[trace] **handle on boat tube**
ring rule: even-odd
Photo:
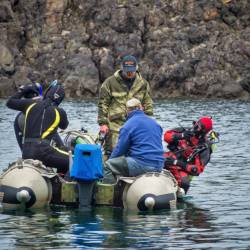
[[[171,208],[171,202],[175,200],[175,195],[174,193],[170,193],[168,194],[158,195],[150,194],[146,194],[140,198],[140,199],[137,204],[138,209],[141,211],[152,210],[167,209]]]
[[[0,192],[2,192],[4,193],[2,203],[11,204],[25,204],[25,207],[28,208],[32,207],[35,203],[36,202],[36,198],[35,194],[31,188],[27,187],[23,187],[17,188],[5,185],[1,185],[3,186],[0,186]]]

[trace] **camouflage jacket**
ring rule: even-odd
[[[148,115],[153,115],[153,102],[150,95],[150,87],[148,82],[143,78],[139,72],[136,73],[136,77],[130,90],[127,85],[123,80],[120,75],[118,70],[110,77],[105,80],[100,89],[99,97],[98,110],[98,124],[100,125],[107,124],[111,131],[119,132],[120,127],[123,125],[126,120],[126,102],[132,98],[136,98],[140,100],[144,108],[144,112]]]

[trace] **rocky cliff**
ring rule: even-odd
[[[6,96],[12,94],[19,85],[35,81],[42,82],[45,86],[51,79],[58,79],[64,83],[68,97],[88,97],[97,96],[100,84],[119,67],[119,58],[128,52],[138,57],[141,73],[150,81],[154,97],[177,97],[175,96],[230,98],[250,99],[250,0],[113,0],[0,0],[0,96]]]

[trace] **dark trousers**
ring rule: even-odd
[[[69,156],[66,151],[59,150],[51,146],[47,143],[42,142],[40,143],[25,143],[23,146],[23,159],[31,159],[38,160],[42,161],[45,166],[53,168],[56,168],[58,173],[65,173],[68,171],[69,167]]]

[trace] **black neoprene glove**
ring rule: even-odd
[[[186,168],[187,164],[185,162],[178,160],[177,160],[176,164],[174,164],[182,168],[182,170],[186,170]]]
[[[39,95],[39,90],[38,90],[36,85],[32,84],[28,84],[30,85],[24,86],[19,87],[19,91],[21,91],[24,95],[25,96],[30,94],[34,94]]]
[[[187,139],[185,140],[189,140],[194,134],[193,131],[187,130],[185,130],[182,134],[182,138]]]
[[[166,159],[165,157],[164,163],[165,167],[172,166],[173,166],[175,161],[177,161],[177,160],[171,157],[167,157]]]

